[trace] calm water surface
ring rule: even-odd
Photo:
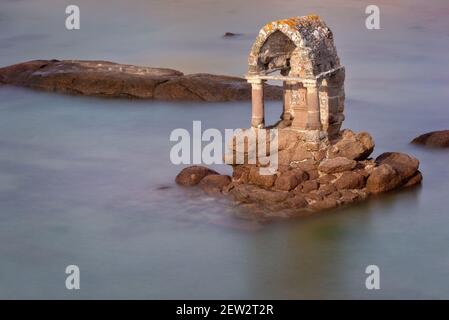
[[[206,197],[196,190],[184,190],[173,184],[174,177],[180,169],[169,162],[169,133],[176,128],[191,128],[193,120],[202,120],[203,126],[221,129],[247,127],[250,115],[250,103],[175,103],[98,99],[43,93],[9,87],[0,87],[0,298],[378,298],[449,298],[449,152],[422,149],[407,144],[414,136],[427,131],[449,127],[449,80],[449,4],[445,1],[380,1],[382,31],[368,31],[364,27],[366,1],[277,1],[275,5],[268,1],[142,1],[77,1],[81,9],[81,30],[72,33],[64,29],[64,9],[71,1],[30,0],[14,1],[0,0],[0,66],[31,59],[52,58],[102,59],[128,63],[177,68],[185,72],[207,72],[240,75],[246,71],[246,55],[259,28],[266,22],[274,19],[314,12],[320,14],[334,31],[339,54],[347,70],[347,98],[345,127],[371,132],[376,142],[375,156],[388,150],[406,152],[420,158],[424,181],[422,188],[391,194],[348,208],[334,210],[305,219],[264,225],[235,218],[236,209],[227,202]],[[381,269],[381,290],[374,292],[365,290],[365,266],[376,263]],[[81,268],[81,290],[74,292],[65,289],[65,266],[75,264]],[[281,111],[280,102],[267,105],[268,118],[274,121]],[[245,33],[238,39],[222,39],[225,31]],[[215,166],[222,172],[229,172],[229,168]]]

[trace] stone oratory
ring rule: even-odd
[[[187,186],[198,185],[209,195],[222,194],[230,196],[241,209],[237,213],[242,216],[266,219],[302,216],[313,212],[337,207],[366,199],[369,195],[415,186],[422,181],[418,159],[403,153],[386,152],[374,159],[370,157],[376,144],[368,132],[356,133],[348,129],[340,130],[344,117],[344,86],[345,70],[338,58],[331,31],[318,16],[310,15],[275,21],[267,24],[260,30],[249,55],[249,69],[245,79],[252,85],[252,128],[238,131],[230,142],[228,155],[233,169],[232,177],[220,174],[205,167],[197,166],[188,167],[181,171],[175,179],[178,184]],[[283,81],[283,110],[280,121],[271,126],[265,126],[264,113],[264,83],[271,80]],[[265,139],[257,140],[250,137],[268,137],[278,137],[273,144]],[[255,150],[269,153],[255,156]]]
[[[268,80],[277,80],[283,82],[283,111],[277,127],[294,130],[303,135],[304,140],[317,143],[324,139],[330,140],[338,135],[344,118],[344,87],[345,69],[341,64],[334,44],[332,32],[318,16],[313,15],[273,21],[267,24],[261,29],[251,49],[248,60],[249,68],[246,78],[252,87],[252,116],[251,123],[254,128],[265,128],[264,111],[264,83]]]

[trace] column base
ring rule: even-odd
[[[320,124],[316,125],[318,124],[309,124],[308,123],[307,128],[306,130],[319,131],[323,130],[322,129],[322,126]]]
[[[292,114],[289,112],[283,112],[282,116],[281,114],[281,119],[284,120],[292,120],[293,118]]]
[[[255,128],[263,128],[265,127],[265,123],[263,118],[252,118],[251,122],[251,126]]]

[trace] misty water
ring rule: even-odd
[[[0,298],[235,298],[363,298],[449,298],[449,151],[431,150],[409,145],[411,139],[424,132],[449,128],[449,3],[445,1],[376,1],[381,9],[381,30],[366,30],[365,1],[236,1],[217,2],[202,0],[183,1],[163,0],[96,1],[78,0],[81,11],[81,30],[66,31],[64,10],[72,1],[28,0],[16,1],[0,0],[0,67],[30,59],[102,59],[125,63],[174,68],[187,73],[207,72],[242,76],[246,71],[247,53],[260,27],[270,20],[312,13],[321,15],[334,32],[337,49],[346,70],[346,128],[371,132],[376,142],[374,157],[385,151],[405,152],[419,158],[424,179],[422,187],[373,198],[363,203],[318,214],[308,218],[265,224],[235,217],[237,209],[226,200],[207,197],[197,190],[186,190],[175,185],[174,178],[182,167],[171,164],[169,133],[176,128],[192,129],[192,120],[201,120],[204,128],[236,128],[249,126],[250,103],[178,103],[90,98],[39,92],[7,86],[0,87]],[[365,267],[371,264],[379,265],[381,272],[381,290],[369,291],[365,288]],[[65,267],[71,264],[79,265],[81,272],[81,290],[70,291],[65,288]],[[273,123],[281,112],[280,102],[269,102],[265,110]],[[221,37],[226,31],[244,34],[229,40]],[[230,172],[229,168],[220,165],[213,167],[222,172]]]

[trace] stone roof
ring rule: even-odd
[[[266,24],[260,31],[251,49],[248,60],[249,68],[249,74],[257,74],[263,72],[260,59],[261,50],[271,35],[278,31],[285,35],[294,45],[297,49],[296,52],[301,56],[304,61],[309,63],[309,68],[306,73],[311,77],[318,74],[340,66],[340,62],[334,45],[332,32],[318,15],[307,15],[309,16],[295,17],[274,21]]]

